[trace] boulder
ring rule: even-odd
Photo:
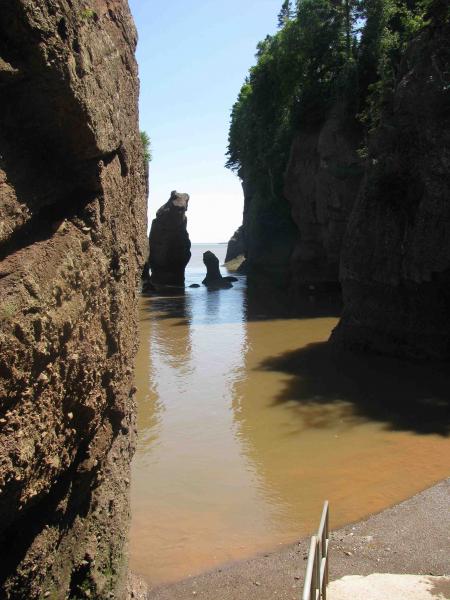
[[[157,212],[156,217],[152,223],[149,239],[149,264],[151,271],[151,283],[156,285],[184,287],[185,269],[191,257],[191,244],[187,230],[187,223],[186,212],[188,208],[189,194],[172,191],[170,198]]]

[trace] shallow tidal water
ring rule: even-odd
[[[323,499],[331,500],[331,527],[339,527],[405,499],[450,474],[450,379],[445,366],[420,366],[386,358],[337,354],[325,343],[337,321],[335,310],[314,310],[314,298],[304,318],[274,318],[249,306],[244,277],[230,290],[187,289],[185,295],[141,299],[140,312],[140,348],[136,365],[139,440],[132,473],[132,522],[130,538],[131,568],[145,577],[153,586],[168,583],[296,540],[317,528]],[[209,248],[223,261],[226,245],[193,246],[193,257],[187,271],[187,284],[200,283],[205,274],[200,254]]]

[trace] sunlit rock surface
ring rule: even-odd
[[[0,597],[7,598],[82,597],[82,592],[97,598],[122,597],[126,568],[129,466],[133,450],[134,411],[132,367],[136,350],[136,290],[143,259],[145,240],[145,167],[138,127],[138,82],[135,58],[136,33],[126,0],[87,3],[83,2],[12,0],[2,6],[0,13],[0,422]]]

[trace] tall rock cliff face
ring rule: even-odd
[[[126,0],[94,0],[87,5],[80,0],[12,0],[2,5],[0,16],[0,511],[0,596],[6,598],[122,597],[128,515],[129,464],[133,450],[134,411],[132,369],[136,345],[136,293],[145,244],[145,169],[137,121],[138,78],[134,55],[136,35]]]
[[[403,60],[392,103],[385,108],[379,128],[371,144],[371,161],[364,184],[351,217],[342,255],[342,276],[345,306],[343,317],[333,336],[335,342],[348,346],[413,357],[428,357],[441,358],[450,356],[450,64],[450,24],[437,16],[434,21],[410,47]],[[444,12],[449,9],[442,3]]]
[[[285,195],[292,208],[292,217],[298,229],[297,241],[290,260],[292,277],[291,286],[296,290],[310,284],[321,285],[337,284],[339,280],[339,266],[342,244],[348,221],[361,182],[362,168],[356,151],[361,141],[361,134],[353,121],[346,119],[342,110],[337,109],[326,120],[318,130],[311,132],[299,132],[293,141],[290,157],[285,176]]]
[[[342,108],[336,107],[325,121],[313,130],[297,132],[292,144],[289,160],[284,177],[284,197],[282,203],[279,198],[271,199],[270,189],[265,195],[258,188],[258,183],[250,180],[241,169],[240,175],[243,180],[244,200],[244,213],[243,224],[239,231],[239,242],[243,242],[248,262],[249,281],[272,283],[285,295],[289,290],[293,299],[303,287],[338,285],[341,248],[349,217],[354,204],[362,178],[362,169],[357,150],[361,143],[361,132],[352,119],[346,118]],[[231,239],[229,248],[234,246]]]
[[[296,227],[290,215],[290,208],[287,201],[278,197],[270,186],[265,185],[263,181],[250,176],[242,168],[239,175],[242,181],[244,200],[243,222],[241,232],[245,253],[249,284],[258,287],[271,288],[275,294],[277,290],[284,294],[289,287],[291,279],[290,260],[296,237]]]

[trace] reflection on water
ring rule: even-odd
[[[139,447],[133,465],[131,551],[132,567],[155,585],[194,574],[218,564],[290,542],[314,529],[324,497],[332,501],[333,526],[345,524],[402,499],[448,475],[450,466],[448,375],[438,367],[418,367],[387,359],[337,355],[324,343],[336,323],[335,312],[321,303],[316,314],[309,308],[303,318],[270,320],[259,308],[248,307],[244,280],[231,289],[208,292],[203,288],[188,290],[186,295],[141,300],[141,345],[137,363]],[[187,274],[188,284],[202,280],[203,270],[196,260]],[[305,298],[306,306],[314,306],[313,300]]]

